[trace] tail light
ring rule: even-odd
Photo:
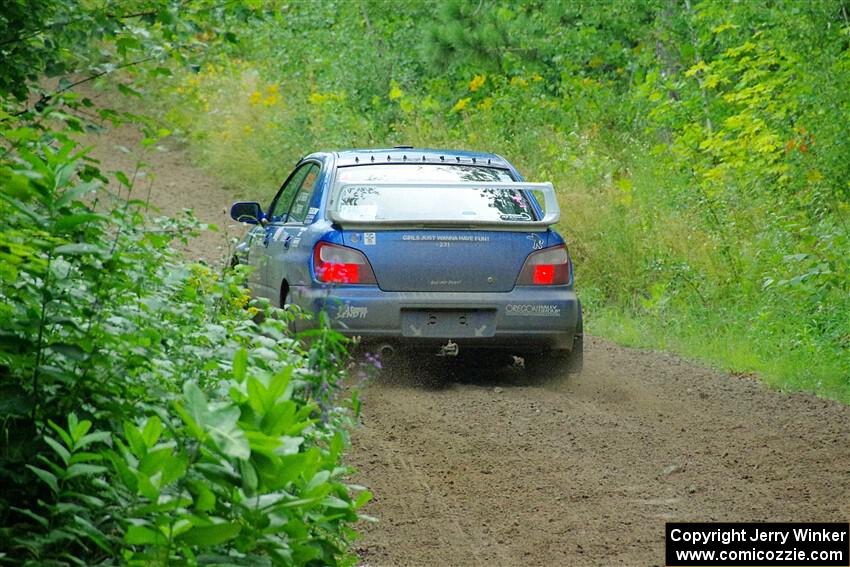
[[[364,254],[354,249],[325,242],[319,242],[314,249],[313,258],[313,270],[316,278],[319,282],[326,283],[351,284],[375,284],[376,280],[372,268]]]
[[[529,255],[524,264],[518,280],[518,285],[564,285],[570,283],[571,278],[570,267],[570,261],[566,245],[559,245],[537,251]]]

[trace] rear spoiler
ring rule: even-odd
[[[545,230],[550,226],[558,222],[560,215],[560,210],[552,183],[500,182],[427,183],[387,182],[338,183],[333,189],[328,204],[328,218],[334,223],[344,227],[367,228],[443,227],[460,228],[485,228],[499,230],[521,230],[534,231]],[[476,220],[453,218],[415,219],[374,219],[352,218],[340,210],[340,197],[344,190],[360,188],[366,190],[373,188],[391,188],[403,191],[407,189],[451,189],[464,190],[477,189],[516,190],[542,193],[544,216],[541,220]]]

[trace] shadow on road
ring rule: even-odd
[[[523,365],[522,359],[503,355],[488,357],[484,355],[448,357],[439,357],[429,354],[400,354],[385,363],[383,368],[373,382],[377,385],[420,388],[431,390],[440,390],[449,389],[460,385],[510,388],[536,386],[555,386],[570,378],[566,377],[558,380],[545,379],[526,370]]]

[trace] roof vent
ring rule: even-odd
[[[391,156],[389,155],[387,155],[387,160],[388,162],[391,161]]]
[[[476,162],[476,158],[474,157],[472,158],[471,159],[473,164],[477,163]]]
[[[372,157],[371,155],[371,161],[374,162],[375,160],[374,154]]]
[[[424,162],[426,161],[426,157],[424,154],[422,157],[422,161]]]
[[[355,163],[359,163],[359,158],[355,156]]]
[[[456,160],[459,164],[461,162],[461,158],[458,156],[456,156]]]
[[[488,164],[491,164],[491,160],[489,158],[487,161]]]
[[[403,155],[403,161],[407,161],[407,156],[405,155]]]
[[[440,161],[445,161],[445,160],[444,156],[440,156]]]

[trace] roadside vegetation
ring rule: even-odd
[[[552,180],[560,192],[564,212],[561,230],[569,239],[591,332],[642,347],[670,349],[738,373],[756,372],[776,387],[805,390],[848,402],[850,396],[850,140],[846,134],[850,103],[850,10],[842,0],[751,2],[641,0],[636,2],[438,1],[399,3],[368,0],[268,5],[265,18],[250,22],[237,47],[201,66],[148,80],[144,89],[166,123],[193,144],[197,158],[241,196],[269,199],[300,154],[309,150],[401,144],[497,151],[515,162],[531,180]]]
[[[224,56],[237,37],[230,31],[263,15],[243,7],[212,7],[206,2],[152,0],[109,3],[25,0],[5,4],[0,23],[0,303],[0,565],[351,565],[355,560],[348,551],[359,507],[369,499],[369,492],[346,483],[350,470],[340,463],[358,403],[340,395],[347,347],[343,338],[327,329],[315,332],[307,348],[287,332],[289,314],[249,299],[242,273],[184,261],[171,246],[204,228],[192,218],[158,218],[141,197],[144,151],[153,151],[166,132],[142,116],[96,107],[73,87],[125,68],[119,90],[133,97],[135,80],[167,77],[187,65],[201,65],[210,55]],[[146,132],[139,160],[135,171],[105,171],[76,140],[85,131],[133,121]]]

